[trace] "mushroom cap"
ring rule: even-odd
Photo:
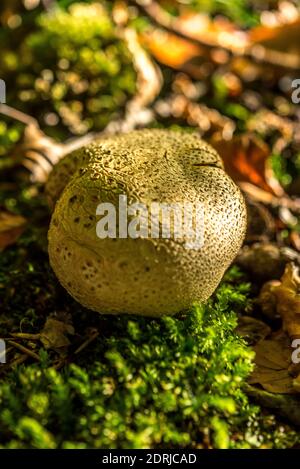
[[[194,134],[164,130],[148,129],[101,139],[67,156],[55,167],[47,185],[48,197],[55,206],[49,231],[49,253],[51,265],[61,283],[72,296],[84,306],[103,314],[119,314],[126,313],[149,316],[157,316],[176,313],[189,308],[196,302],[205,302],[217,287],[224,273],[237,254],[243,241],[246,228],[246,210],[243,197],[239,189],[224,170],[222,160],[214,149]],[[110,202],[116,207],[117,230],[119,226],[119,195],[126,195],[128,205],[136,202],[143,203],[150,211],[152,202],[181,206],[186,204],[194,210],[202,206],[202,228],[203,242],[200,248],[192,248],[185,234],[178,238],[172,229],[170,237],[109,238],[101,239],[97,236],[96,228],[98,219],[96,211],[99,204]]]

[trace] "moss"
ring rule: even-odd
[[[42,351],[40,365],[21,366],[8,374],[0,386],[0,407],[1,447],[39,448],[74,447],[102,448],[170,447],[208,447],[223,448],[271,446],[268,435],[262,433],[264,423],[259,421],[257,409],[251,405],[243,391],[243,383],[252,367],[252,353],[233,331],[236,324],[236,316],[231,310],[245,305],[246,297],[240,290],[225,283],[219,289],[214,302],[210,302],[206,307],[196,306],[187,316],[176,318],[166,317],[160,320],[147,320],[134,317],[102,319],[102,333],[97,343],[78,358],[77,362],[66,366],[61,373],[51,367],[50,358]],[[271,439],[283,446],[296,438],[292,435],[282,435],[279,440],[272,421],[268,425],[275,432]],[[234,295],[229,296],[230,288]]]
[[[102,319],[102,328],[110,330],[101,336],[94,348],[82,355],[76,364],[68,365],[61,374],[52,368],[44,357],[42,367],[35,365],[20,368],[10,373],[0,387],[2,446],[19,447],[116,447],[183,446],[212,445],[214,440],[216,447],[231,446],[249,446],[243,430],[255,415],[255,409],[250,406],[241,388],[241,383],[250,370],[252,354],[232,331],[236,323],[236,317],[230,311],[230,303],[226,303],[221,287],[218,294],[220,300],[205,307],[195,307],[189,315],[177,319],[166,317],[159,321],[133,318]],[[235,442],[231,439],[234,435],[240,440]]]

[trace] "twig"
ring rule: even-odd
[[[81,137],[77,137],[70,139],[66,141],[62,149],[62,155],[65,155],[70,153],[90,143],[101,135],[103,134],[99,132],[90,132],[85,135]]]
[[[13,361],[10,363],[8,363],[1,365],[0,370],[0,374],[2,374],[9,369],[14,367],[23,363],[29,358],[28,355],[24,354],[18,357]]]
[[[125,28],[123,32],[123,36],[132,55],[133,59],[133,64],[138,76],[138,91],[135,97],[127,104],[127,113],[133,112],[137,109],[141,109],[145,108],[151,104],[160,92],[162,84],[162,74],[159,68],[152,60],[140,44],[136,31],[131,28]]]
[[[87,339],[75,350],[74,355],[80,354],[79,353],[83,350],[92,342],[99,336],[99,332],[97,331],[96,331]]]
[[[72,361],[72,358],[80,353],[91,343],[99,336],[99,333],[96,329],[95,333],[94,331],[90,337],[89,337],[76,349],[74,353],[67,357],[62,357],[53,367],[57,370],[61,369],[64,366]]]
[[[0,114],[2,114],[6,116],[19,121],[26,125],[34,124],[34,125],[38,126],[38,123],[36,119],[27,114],[23,113],[23,112],[5,104],[0,104]]]
[[[9,339],[8,343],[21,351],[27,355],[33,358],[38,361],[40,361],[40,357],[36,353],[24,346],[14,341],[10,340]]]
[[[10,365],[12,367],[19,365],[25,362],[29,357],[28,355],[24,354],[20,356],[13,361]]]
[[[249,197],[255,200],[274,207],[285,207],[298,214],[300,214],[300,198],[295,199],[291,199],[287,196],[278,197],[250,183],[246,182],[240,182],[239,185],[243,191],[247,193]]]
[[[17,339],[32,340],[38,340],[40,338],[40,334],[38,333],[34,334],[26,333],[11,333],[11,336]]]

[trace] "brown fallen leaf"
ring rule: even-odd
[[[192,66],[192,60],[198,57],[203,57],[207,56],[206,50],[199,45],[191,43],[190,41],[170,32],[164,31],[157,29],[153,29],[141,35],[141,40],[155,58],[161,63],[175,69],[184,70],[189,73],[195,78],[203,78],[199,69],[196,65]]]
[[[258,300],[263,310],[273,311],[273,313],[282,318],[283,324],[283,330],[287,332],[291,339],[298,338],[300,337],[300,284],[299,269],[292,261],[286,265],[284,273],[279,281],[274,280],[266,283],[262,289]]]
[[[245,390],[249,396],[250,396],[259,404],[263,407],[274,410],[272,411],[279,415],[280,415],[286,419],[290,422],[298,426],[300,425],[300,415],[299,396],[297,395],[277,394],[269,392],[252,385],[246,384],[245,386]]]
[[[264,316],[270,319],[280,319],[280,315],[277,311],[277,302],[276,297],[273,292],[274,287],[280,286],[280,280],[272,280],[265,283],[262,288],[260,292],[259,296],[256,302],[259,305]]]
[[[256,352],[255,363],[255,368],[249,380],[249,384],[260,384],[265,390],[273,393],[288,394],[293,394],[297,393],[297,389],[294,386],[294,377],[290,370],[292,349],[290,340],[286,334],[282,332],[274,334],[271,338],[260,342],[252,349]]]
[[[273,286],[272,292],[275,296],[277,301],[276,308],[283,321],[283,328],[289,335],[291,339],[300,337],[300,283],[299,270],[294,263],[289,263],[286,267],[285,271],[281,279],[280,285]]]
[[[46,349],[52,349],[59,352],[63,352],[70,344],[70,339],[66,336],[70,335],[74,335],[75,331],[73,326],[71,323],[62,321],[53,317],[48,317],[44,326],[40,334],[40,339]]]
[[[293,69],[297,69],[300,68],[300,21],[299,16],[292,22],[288,22],[285,24],[278,24],[273,27],[265,26],[259,26],[250,31],[249,38],[251,44],[253,56],[257,55],[260,58],[267,58],[269,62],[279,66],[282,65],[286,67],[288,66]]]
[[[244,134],[241,136],[234,136],[231,140],[225,141],[220,134],[216,132],[210,142],[220,154],[224,162],[226,171],[236,183],[245,182],[250,183],[270,193],[278,196],[282,196],[284,192],[277,182],[274,185],[274,177],[269,164],[270,149],[266,143],[251,133]]]
[[[23,232],[26,224],[26,220],[24,217],[10,213],[11,212],[2,211],[0,214],[0,252],[6,248],[6,247],[15,243],[19,237]]]
[[[252,344],[256,344],[261,341],[265,339],[271,332],[271,328],[266,324],[264,322],[254,318],[250,316],[243,316],[239,318],[238,326],[236,330],[238,334],[246,339],[248,343]]]
[[[300,252],[300,234],[298,232],[294,231],[293,230],[290,234],[290,241],[292,245],[296,250]]]
[[[297,377],[293,380],[293,385],[294,389],[298,392],[300,392],[300,372]]]

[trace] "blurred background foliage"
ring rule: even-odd
[[[126,5],[129,24],[141,34],[141,42],[159,64],[165,81],[160,98],[166,97],[170,91],[176,94],[187,94],[189,101],[206,105],[228,118],[233,132],[255,131],[270,145],[270,160],[276,175],[282,185],[293,194],[299,190],[299,151],[292,140],[285,145],[276,145],[280,124],[275,129],[267,123],[263,126],[257,113],[266,108],[286,119],[298,120],[299,110],[291,103],[291,82],[296,72],[288,69],[284,72],[254,65],[243,58],[238,57],[228,63],[225,52],[216,47],[212,52],[213,62],[207,55],[207,50],[191,53],[190,46],[175,42],[173,37],[160,38],[156,28],[156,18],[150,18],[142,8],[143,2],[105,1],[84,1],[62,0],[55,2],[47,0],[4,0],[0,5],[1,39],[0,74],[7,84],[7,103],[37,119],[41,129],[61,143],[71,136],[83,135],[90,131],[102,131],[111,120],[122,116],[126,105],[137,91],[137,75],[133,62],[133,58],[114,18],[113,11]],[[297,0],[288,2],[273,0],[237,0],[233,2],[222,0],[163,0],[156,3],[173,18],[190,18],[193,13],[206,25],[208,39],[213,34],[217,37],[220,28],[235,33],[235,28],[240,30],[234,41],[243,43],[242,30],[264,41],[267,31],[277,20],[275,11],[279,9],[281,15],[293,17],[297,8]],[[19,123],[0,115],[0,156],[4,157],[21,137],[23,126]],[[153,117],[153,125],[165,126],[198,127],[200,121],[190,116],[182,116],[176,108],[170,118],[159,112]],[[206,125],[204,115],[200,128],[201,134],[207,139],[212,133],[213,128]],[[192,23],[186,23],[194,35]],[[207,35],[202,30],[196,38]],[[6,166],[3,157],[0,166]],[[182,80],[181,73],[188,73]]]
[[[131,63],[131,57],[124,42],[116,36],[111,18],[105,4],[64,2],[60,2],[62,8],[48,14],[37,8],[21,16],[16,12],[8,18],[7,24],[1,31],[1,53],[0,64],[1,76],[7,83],[7,102],[19,109],[35,117],[45,132],[59,140],[63,140],[71,134],[75,135],[83,134],[92,129],[99,130],[103,129],[114,115],[122,110],[127,100],[135,92],[135,73]],[[0,127],[1,139],[0,153],[4,154],[8,146],[18,139],[20,132],[20,126],[16,124],[7,126],[3,120]],[[31,2],[23,3],[29,7]]]

